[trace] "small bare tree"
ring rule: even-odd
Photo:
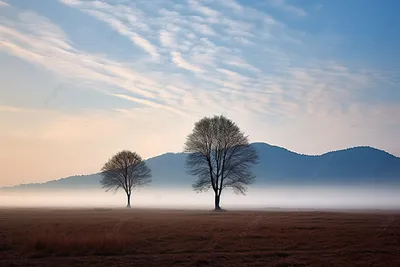
[[[193,131],[187,138],[184,151],[190,153],[187,158],[186,165],[190,174],[198,176],[198,180],[193,185],[193,189],[198,192],[206,191],[212,188],[215,196],[215,210],[220,210],[220,201],[222,190],[229,187],[233,189],[235,193],[245,194],[248,185],[252,183],[255,178],[250,169],[252,165],[258,163],[258,156],[255,150],[249,144],[248,139],[235,123],[223,116],[215,116],[211,118],[206,117],[195,123]]]
[[[145,163],[139,155],[135,152],[124,150],[115,155],[103,166],[102,171],[102,175],[103,177],[101,181],[102,186],[108,191],[113,188],[116,191],[121,188],[124,190],[127,196],[127,207],[130,208],[130,200],[132,189],[136,187],[141,187],[150,183],[151,181],[151,170],[147,167]]]

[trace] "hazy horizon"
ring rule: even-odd
[[[246,196],[236,195],[230,190],[224,191],[222,195],[222,207],[229,209],[342,209],[362,209],[366,210],[381,209],[387,209],[396,210],[400,209],[399,187],[356,187],[352,186],[312,187],[281,187],[250,188]],[[126,204],[126,195],[121,191],[116,194],[99,190],[49,190],[14,192],[0,192],[0,207],[30,208],[35,207],[93,208],[123,208]],[[188,209],[213,209],[213,192],[197,193],[188,188],[182,189],[148,189],[135,190],[132,195],[132,207],[141,208],[165,208]]]

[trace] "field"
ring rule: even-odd
[[[115,209],[0,209],[0,266],[200,266],[400,266],[400,214],[383,212],[377,213],[370,213],[271,211],[260,212],[250,211],[232,211],[222,212],[200,211]]]

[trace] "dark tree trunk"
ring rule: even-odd
[[[131,195],[129,194],[127,194],[127,206],[125,207],[130,208],[131,207],[130,200]]]
[[[217,194],[219,193],[215,193],[215,210],[221,210],[220,203],[220,195]]]

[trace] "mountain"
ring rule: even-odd
[[[297,154],[286,149],[280,147],[268,145],[264,143],[252,143],[253,147],[258,151],[260,158],[260,164],[254,167],[254,171],[258,176],[263,177],[260,181],[262,183],[308,183],[327,184],[372,183],[400,183],[400,158],[381,150],[370,147],[358,147],[335,151],[315,156]]]
[[[383,151],[370,147],[355,147],[314,156],[299,154],[280,147],[262,143],[252,143],[251,145],[259,152],[260,162],[253,168],[256,176],[256,185],[307,185],[336,184],[347,185],[351,184],[394,185],[400,185],[400,158]],[[147,160],[146,164],[151,168],[153,176],[152,187],[180,187],[189,188],[196,178],[187,174],[185,168],[186,153],[167,153]],[[26,184],[4,189],[14,189],[18,190],[25,189],[78,189],[100,188],[101,174],[95,174],[74,176],[38,184]]]

